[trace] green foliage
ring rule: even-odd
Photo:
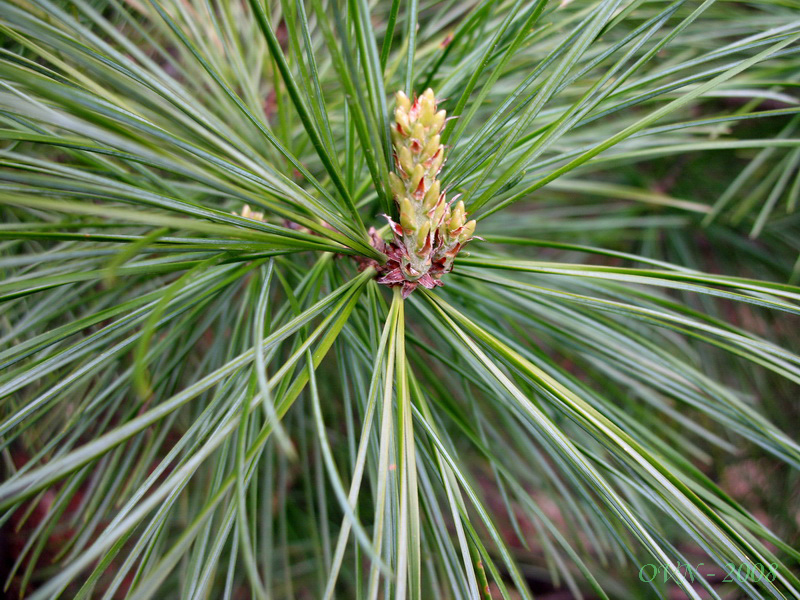
[[[557,586],[576,598],[724,597],[800,598],[797,507],[800,358],[794,351],[800,307],[800,128],[800,4],[795,0],[690,3],[684,0],[496,1],[236,0],[0,0],[0,444],[4,473],[0,489],[0,522],[11,565],[3,583],[12,595],[34,598],[528,598]],[[450,199],[459,193],[481,237],[458,256],[443,288],[417,290],[406,300],[374,279],[386,259],[367,233],[392,211],[392,93],[421,91],[431,86],[452,118],[441,133],[448,157],[439,178]],[[748,572],[772,564],[772,576],[721,581],[730,562]],[[716,565],[716,581],[675,564]],[[638,577],[645,564],[665,565],[651,582]],[[740,466],[754,464],[759,484],[742,478]]]

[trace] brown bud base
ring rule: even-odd
[[[363,270],[369,267],[375,268],[378,274],[377,282],[391,287],[402,286],[402,298],[407,298],[419,284],[430,289],[444,284],[429,272],[412,281],[405,278],[402,265],[407,251],[400,241],[399,245],[396,240],[387,244],[372,227],[369,231],[373,247],[387,256],[388,260],[382,265],[372,260],[365,260],[359,261],[359,270]]]

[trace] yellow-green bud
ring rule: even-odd
[[[459,235],[459,242],[463,243],[469,240],[473,235],[475,231],[476,226],[476,222],[474,219],[467,222],[463,227]]]
[[[390,172],[389,175],[390,188],[396,199],[398,199],[404,196],[406,192],[405,184],[403,182],[396,174]]]
[[[430,172],[435,175],[440,171],[444,158],[443,152],[439,152],[433,159],[431,159],[429,164],[427,165]]]
[[[421,123],[427,127],[431,125],[433,121],[435,108],[435,96],[430,88],[419,98],[419,103],[420,109],[418,118]]]
[[[393,145],[396,149],[402,143],[404,139],[401,133],[398,132],[396,127],[394,126],[390,128],[391,130],[391,136]]]
[[[426,136],[425,129],[422,124],[418,121],[413,125],[412,132],[412,137],[419,141],[419,142],[423,144]]]
[[[402,108],[405,112],[409,111],[411,104],[410,100],[406,94],[402,91],[398,91],[395,95],[395,100],[397,108]]]
[[[396,122],[402,126],[403,132],[404,134],[408,134],[410,131],[410,125],[408,116],[407,112],[398,107],[395,111],[395,118]]]
[[[448,227],[451,232],[461,227],[464,223],[465,213],[465,209],[463,201],[459,200],[456,206],[453,210],[449,223]]]
[[[411,172],[411,177],[410,184],[411,182],[410,190],[412,194],[418,189],[420,182],[423,178],[425,174],[425,170],[422,164],[416,164]]]
[[[431,158],[435,154],[438,149],[440,145],[440,135],[437,134],[430,138],[430,139],[423,149],[422,154],[423,161]]]
[[[400,165],[407,175],[413,174],[415,168],[411,153],[408,147],[402,146],[397,149],[397,154]]]
[[[400,222],[404,232],[411,232],[415,228],[413,207],[410,200],[407,198],[402,198],[400,201]]]
[[[417,245],[420,248],[424,247],[427,237],[430,231],[431,225],[429,221],[425,221],[419,230],[416,237]]]
[[[242,217],[258,221],[264,221],[264,213],[262,212],[252,210],[248,204],[244,204],[241,214]],[[233,212],[234,215],[238,215],[239,213]]]
[[[450,210],[447,207],[446,202],[442,199],[437,206],[434,214],[433,221],[437,226],[441,221],[443,216],[445,216],[445,212]]]
[[[440,131],[445,123],[446,115],[446,111],[443,110],[439,111],[432,117],[431,124],[433,131]]]
[[[426,212],[431,210],[435,205],[438,200],[440,193],[440,184],[439,180],[434,180],[434,181],[425,194],[423,203],[423,207]]]

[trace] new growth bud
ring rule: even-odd
[[[403,91],[395,93],[396,106],[391,131],[395,159],[396,173],[389,174],[389,186],[399,211],[399,227],[391,221],[395,241],[388,246],[389,261],[383,270],[383,277],[378,281],[391,285],[402,285],[405,297],[420,283],[429,289],[441,284],[441,276],[450,271],[455,257],[462,246],[473,238],[476,222],[472,220],[465,224],[466,214],[464,203],[460,201],[451,210],[441,189],[441,183],[437,178],[444,162],[444,147],[441,143],[441,133],[446,121],[446,112],[438,109],[438,103],[433,91],[429,89],[412,101]]]
[[[464,222],[465,209],[464,206],[463,201],[459,201],[456,206],[452,213],[450,220],[448,224],[448,228],[451,233],[462,226]]]
[[[401,198],[406,194],[406,188],[404,182],[394,173],[389,173],[390,185],[395,200],[399,202]]]
[[[473,237],[476,226],[476,220],[471,220],[463,226],[461,231],[459,234],[460,243],[464,243],[469,240]]]
[[[424,210],[429,211],[434,207],[439,199],[440,193],[440,182],[436,179],[425,193],[423,202],[423,206]]]
[[[410,100],[403,91],[398,91],[395,95],[396,107],[396,111],[401,111],[407,114],[410,109],[411,105],[411,101]]]

